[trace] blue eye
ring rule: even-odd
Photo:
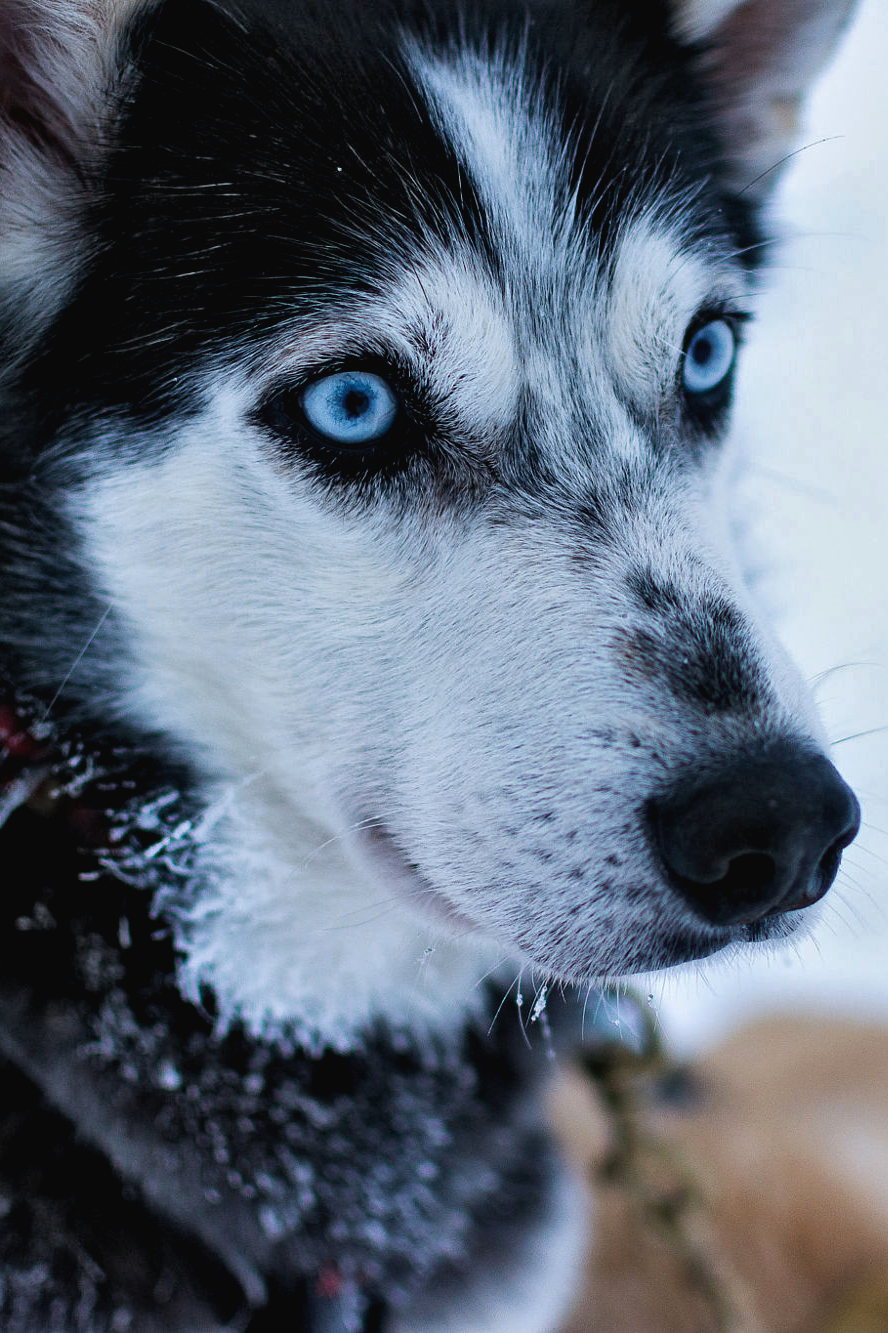
[[[737,343],[733,327],[726,319],[714,319],[700,327],[691,339],[686,348],[683,361],[683,384],[688,393],[694,395],[704,394],[717,388],[727,379],[734,365]]]
[[[391,428],[398,413],[399,403],[393,390],[383,378],[366,370],[356,369],[332,374],[316,381],[305,389],[300,396],[300,406],[306,421],[318,434],[338,444],[358,446],[381,439]]]

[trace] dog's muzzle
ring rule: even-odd
[[[720,926],[743,925],[812,905],[828,891],[838,873],[842,852],[858,833],[860,822],[859,804],[832,764],[821,754],[783,742],[764,751],[743,755],[705,779],[697,775],[684,779],[650,807],[653,837],[673,885],[697,914],[711,924]]]

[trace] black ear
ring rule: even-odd
[[[814,79],[830,58],[853,9],[855,0],[672,0],[674,33],[682,40],[696,44],[701,72],[709,88],[727,158],[730,188],[744,192],[754,200],[761,200],[779,177],[778,165],[797,145],[800,105]]]

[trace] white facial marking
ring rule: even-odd
[[[530,82],[520,54],[511,60],[502,50],[490,61],[466,47],[444,58],[411,44],[412,68],[443,128],[468,165],[494,225],[499,225],[522,259],[530,261],[531,271],[554,226],[560,229],[566,219],[559,215],[558,195],[562,182],[557,164],[559,155],[552,129],[541,109],[547,103]],[[541,232],[541,222],[549,225]]]
[[[628,224],[620,238],[611,281],[605,347],[608,369],[622,391],[640,410],[651,413],[666,396],[674,380],[688,326],[697,312],[708,305],[742,303],[749,297],[736,273],[719,273],[701,252],[688,251],[675,231],[671,231],[654,215],[642,215]]]
[[[698,41],[714,31],[733,11],[739,7],[743,0],[677,0],[673,25],[676,35],[687,41]]]
[[[501,51],[488,66],[477,53],[464,49],[446,57],[411,47],[412,69],[483,201],[504,255],[512,262],[507,298],[523,383],[545,404],[553,450],[574,425],[569,420],[575,398],[586,394],[598,413],[609,411],[604,431],[612,448],[624,448],[628,457],[638,457],[634,429],[622,405],[627,400],[644,413],[654,410],[674,381],[688,324],[703,306],[741,302],[749,296],[736,270],[708,256],[700,244],[690,247],[683,236],[682,199],[647,200],[622,218],[612,268],[598,256],[578,218],[569,177],[569,157],[559,142],[541,89],[531,86],[520,52],[511,58]]]
[[[362,735],[354,691],[370,691],[377,671],[384,672],[408,573],[374,549],[372,535],[322,511],[267,462],[260,440],[237,419],[241,403],[230,388],[218,388],[217,407],[164,459],[107,471],[76,497],[75,520],[87,536],[88,555],[105,594],[129,624],[133,646],[121,704],[130,716],[167,730],[206,771],[216,793],[199,842],[207,890],[179,922],[183,987],[195,996],[201,981],[216,988],[225,1022],[238,1015],[252,1031],[278,1031],[289,1022],[306,1041],[345,1045],[355,1029],[380,1014],[413,1027],[454,1018],[481,1002],[476,983],[501,957],[500,949],[442,911],[431,910],[411,878],[406,890],[371,844],[374,819],[357,813],[364,807],[386,817],[374,800],[372,740]],[[341,692],[339,716],[330,713],[329,687]],[[331,774],[330,765],[347,764],[354,756],[355,773]],[[384,721],[387,706],[381,695],[375,705]]]

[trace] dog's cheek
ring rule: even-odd
[[[119,694],[116,709],[136,723],[166,732],[222,772],[245,777],[259,768],[270,772],[295,802],[305,793],[315,803],[337,767],[353,768],[363,750],[378,750],[391,726],[386,684],[395,674],[389,659],[398,640],[397,609],[401,581],[409,575],[387,556],[373,532],[321,507],[309,488],[272,470],[251,449],[251,440],[216,418],[196,422],[165,423],[162,439],[143,440],[143,461],[122,463],[96,450],[80,462],[90,481],[72,493],[66,511],[82,546],[97,596],[112,606],[120,628]]]

